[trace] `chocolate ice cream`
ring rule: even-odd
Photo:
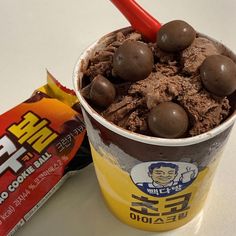
[[[209,131],[224,121],[229,115],[231,111],[228,98],[225,96],[217,96],[205,88],[200,73],[200,68],[205,59],[212,55],[220,55],[221,51],[217,47],[214,42],[196,33],[195,38],[187,48],[172,52],[161,50],[158,44],[150,43],[145,41],[140,34],[131,30],[125,33],[119,32],[115,35],[107,40],[105,46],[104,45],[94,52],[87,66],[84,71],[84,84],[88,86],[83,90],[88,92],[91,86],[90,83],[96,76],[101,75],[105,77],[113,84],[116,89],[116,96],[112,104],[105,108],[97,107],[93,100],[92,102],[89,96],[85,96],[90,104],[106,119],[122,128],[135,132],[148,135],[153,136],[148,123],[148,116],[151,110],[160,104],[166,102],[171,102],[176,103],[183,107],[188,116],[189,122],[188,130],[182,137],[194,136]],[[154,58],[154,64],[151,72],[146,78],[136,81],[126,81],[119,77],[113,67],[114,55],[119,47],[128,41],[138,41],[148,46],[152,53]]]
[[[181,58],[181,62],[183,66],[183,72],[190,75],[199,73],[199,68],[203,62],[208,56],[220,54],[219,53],[217,49],[211,41],[205,38],[199,37],[194,40],[192,44],[182,52]]]

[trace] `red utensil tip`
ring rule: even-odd
[[[111,0],[111,1],[127,19],[130,23],[134,29],[141,33],[144,37],[152,42],[155,42],[157,33],[161,26],[161,24],[153,17],[147,12],[137,3],[133,0]]]

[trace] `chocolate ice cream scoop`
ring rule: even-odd
[[[188,128],[188,116],[184,109],[179,105],[175,103],[171,102],[164,102],[153,108],[149,114],[148,118],[148,122],[149,128],[154,135],[159,137],[168,138],[176,138],[181,137],[184,135]]]
[[[225,56],[221,55],[213,55],[206,58],[200,68],[200,72],[202,81],[204,85],[209,92],[213,93],[218,96],[227,96],[233,93],[236,89],[236,64],[229,58]]]
[[[150,49],[145,43],[136,41],[125,41],[117,50],[114,55],[113,60],[113,68],[114,74],[121,78],[122,79],[128,81],[136,81],[144,79],[151,73],[153,67],[154,61],[153,55],[151,50]]]
[[[148,117],[151,110],[162,103],[169,102],[178,103],[188,115],[187,124],[189,121],[188,130],[176,134],[169,138],[187,137],[194,136],[207,132],[221,124],[233,111],[228,97],[218,97],[214,96],[206,89],[204,89],[200,74],[200,68],[205,59],[213,55],[218,55],[224,52],[224,48],[219,47],[217,43],[199,33],[190,46],[180,52],[175,53],[171,53],[163,51],[154,43],[148,43],[139,35],[130,28],[126,28],[115,32],[107,38],[103,38],[98,45],[89,58],[88,64],[84,69],[84,87],[80,90],[83,97],[108,121],[124,129],[141,134],[152,136],[161,136],[152,131],[148,125]],[[113,67],[114,56],[124,44],[130,44],[147,45],[150,49],[155,59],[152,71],[146,78],[136,81],[123,81],[124,79],[119,78]],[[108,80],[114,84],[116,94],[114,100],[109,105],[105,106],[98,105],[90,92],[91,82],[97,75],[102,75],[110,79]],[[142,66],[131,67],[132,61],[131,59],[121,67],[121,73],[123,68],[129,69],[134,68],[130,71],[135,73],[140,70]],[[105,61],[110,73],[103,73],[104,56],[109,55],[109,60]],[[107,93],[103,92],[101,96],[107,102]],[[160,124],[164,124],[168,121],[164,118]],[[128,48],[125,54],[129,57],[128,51],[132,48]],[[162,136],[162,137],[169,137],[168,133]],[[137,50],[132,49],[136,54]],[[178,124],[183,124],[183,120]],[[171,131],[176,131],[172,127]],[[168,125],[163,126],[168,128]],[[86,73],[89,71],[93,73]]]
[[[171,52],[177,52],[185,49],[186,48],[191,45],[196,36],[196,33],[192,26],[191,26],[187,23],[181,20],[176,20],[169,22],[162,26],[160,29],[157,34],[157,46],[164,51]]]
[[[97,105],[101,107],[106,107],[110,105],[114,100],[116,95],[116,91],[114,85],[107,79],[101,75],[97,75],[93,80],[91,84],[90,91],[90,99]]]

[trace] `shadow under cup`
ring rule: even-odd
[[[165,139],[145,136],[127,131],[107,121],[92,108],[80,94],[79,89],[83,87],[83,72],[88,65],[88,59],[93,52],[115,39],[114,38],[116,31],[105,36],[86,50],[82,55],[77,63],[74,73],[74,84],[76,93],[80,101],[90,143],[96,173],[103,196],[108,206],[115,215],[122,221],[127,224],[140,229],[151,231],[164,231],[173,229],[182,226],[188,222],[199,213],[202,208],[210,188],[215,171],[223,150],[235,121],[236,116],[235,112],[223,123],[216,128],[208,132],[194,137],[178,139]],[[217,41],[212,39],[224,55],[230,56],[236,63],[236,56],[228,49]],[[119,30],[125,33],[130,32],[130,27]],[[231,101],[235,101],[235,94],[231,97]],[[231,103],[231,107],[235,110],[235,104]],[[210,38],[202,34],[201,36]]]

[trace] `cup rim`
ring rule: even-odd
[[[108,121],[104,118],[90,106],[81,94],[78,85],[78,79],[80,71],[78,70],[82,67],[83,60],[88,54],[97,44],[101,40],[97,40],[88,47],[80,56],[77,60],[74,68],[72,77],[74,89],[77,97],[78,97],[80,103],[86,112],[91,116],[99,123],[108,129],[115,133],[127,138],[131,139],[135,141],[153,145],[164,146],[187,146],[196,144],[207,140],[212,138],[221,133],[234,124],[236,117],[236,111],[226,120],[221,124],[207,132],[192,137],[172,139],[156,137],[149,136],[140,134],[127,130],[116,125]],[[213,39],[216,42],[220,44],[217,40]],[[108,33],[110,34],[119,30]],[[210,37],[203,35],[210,39]],[[130,27],[126,27],[125,29]],[[107,35],[103,36],[104,37]]]

